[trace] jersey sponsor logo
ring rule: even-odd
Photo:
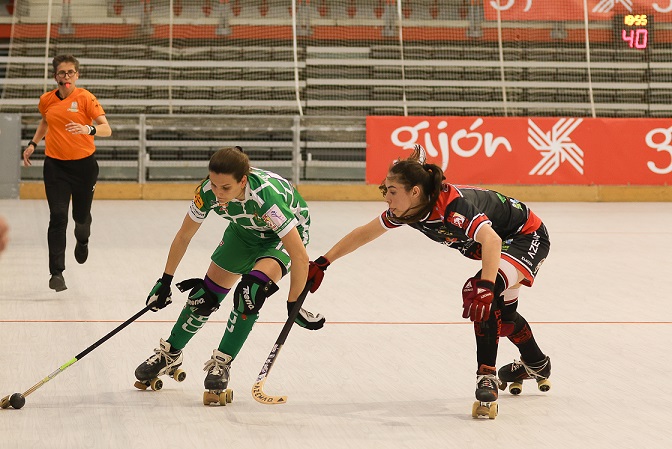
[[[452,211],[449,215],[448,220],[449,222],[458,227],[464,229],[466,228],[469,222],[466,217],[454,211]]]
[[[203,201],[203,200],[199,193],[198,192],[195,196],[193,201],[197,208],[202,209],[204,204]]]
[[[190,204],[190,213],[196,218],[200,220],[204,219],[206,214],[196,207],[195,203]]]
[[[79,112],[78,105],[79,104],[75,101],[74,100],[71,104],[70,108],[67,109],[67,111],[72,112]]]
[[[276,230],[286,222],[286,218],[280,210],[277,205],[273,205],[262,217],[264,221],[272,230]]]

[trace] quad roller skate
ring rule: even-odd
[[[500,389],[506,389],[507,383],[511,383],[509,387],[509,392],[514,395],[519,395],[522,391],[522,386],[523,380],[530,379],[534,379],[537,383],[538,389],[543,392],[550,391],[551,385],[549,380],[551,368],[550,358],[547,356],[539,362],[531,363],[525,363],[522,359],[506,365],[499,370],[499,377],[501,381]]]
[[[477,387],[475,394],[477,401],[473,403],[472,410],[472,417],[477,418],[482,416],[486,416],[490,419],[495,419],[498,413],[498,405],[496,401],[498,397],[498,389],[499,381],[496,376],[496,368],[491,366],[484,365],[480,365],[477,374]]]
[[[204,381],[204,387],[208,390],[204,392],[203,399],[204,405],[217,404],[224,406],[233,401],[233,391],[227,388],[229,377],[230,366],[232,359],[230,355],[223,353],[218,350],[214,350],[211,359],[205,363],[204,371],[207,371],[208,373]]]
[[[133,386],[141,390],[146,390],[148,387],[155,391],[162,389],[164,383],[158,376],[168,375],[180,383],[186,379],[186,372],[178,368],[182,365],[183,356],[181,350],[171,352],[172,346],[161,338],[159,348],[154,349],[154,355],[150,356],[147,360],[137,367],[135,374],[137,380]]]

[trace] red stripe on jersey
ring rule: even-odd
[[[402,226],[403,224],[394,223],[390,221],[387,215],[389,210],[385,210],[380,216],[380,221],[383,227],[387,229],[393,229]]]
[[[491,224],[490,220],[484,213],[480,213],[472,220],[469,226],[466,230],[466,233],[468,237],[475,240],[475,236],[479,228],[485,223]]]
[[[537,230],[541,226],[542,222],[540,218],[534,214],[531,210],[528,209],[528,217],[527,221],[521,230],[519,234],[530,234]]]
[[[426,220],[429,221],[439,220],[443,221],[445,219],[444,215],[447,207],[453,200],[462,196],[460,192],[453,186],[449,184],[443,184],[443,189],[439,196],[435,205],[430,215]]]

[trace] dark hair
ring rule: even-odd
[[[403,223],[414,223],[419,221],[429,214],[436,203],[442,190],[442,185],[445,178],[442,170],[439,166],[429,163],[424,163],[425,158],[424,151],[421,146],[416,146],[415,150],[407,159],[394,162],[390,168],[387,175],[386,180],[390,180],[401,184],[406,191],[410,191],[414,186],[419,186],[427,199],[426,201],[411,209],[417,211],[408,215],[401,217],[394,217],[394,220]],[[379,188],[385,197],[387,189],[384,179]]]
[[[241,147],[235,146],[237,147],[229,147],[220,149],[213,154],[209,162],[208,168],[209,172],[220,174],[229,174],[233,176],[236,182],[240,182],[245,175],[249,174],[250,170],[250,165],[248,156],[243,151]]]
[[[58,66],[63,63],[66,62],[74,64],[76,72],[79,72],[79,61],[72,55],[59,55],[54,57],[52,61],[52,65],[53,69],[55,75],[58,69]]]

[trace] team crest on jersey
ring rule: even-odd
[[[282,213],[277,205],[273,205],[266,213],[262,215],[262,218],[267,225],[273,230],[276,230],[282,225],[286,222],[286,218]]]
[[[66,109],[70,112],[79,112],[78,105],[79,104],[75,101],[74,100],[71,104],[70,108]]]
[[[465,216],[464,216],[454,211],[450,213],[447,221],[458,227],[463,229],[467,227],[468,221]]]

